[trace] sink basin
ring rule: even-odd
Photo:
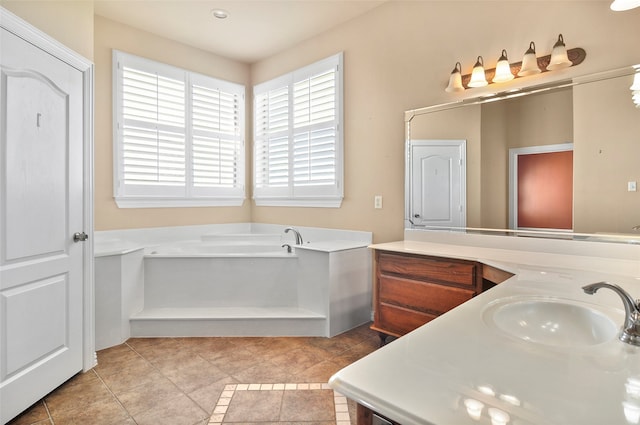
[[[569,300],[538,298],[522,298],[516,299],[498,300],[488,305],[485,310],[483,316],[486,323],[509,335],[528,342],[561,347],[576,347],[596,345],[614,339],[619,331],[619,325],[602,312],[590,306]]]

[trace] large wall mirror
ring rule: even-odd
[[[636,108],[632,101],[630,88],[637,65],[544,86],[531,87],[517,92],[503,93],[490,97],[470,99],[456,103],[411,110],[405,113],[406,135],[406,151],[405,228],[425,228],[416,221],[418,202],[411,199],[417,182],[412,168],[416,162],[411,157],[414,145],[431,141],[466,140],[466,150],[464,208],[467,220],[462,227],[501,230],[517,228],[510,219],[510,209],[514,201],[509,197],[512,178],[509,172],[510,153],[525,148],[551,146],[572,146],[573,153],[572,226],[560,233],[576,235],[581,234],[640,235],[634,227],[640,225],[640,187],[634,192],[632,182],[640,182],[640,108]]]

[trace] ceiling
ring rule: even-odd
[[[389,0],[228,0],[224,1],[186,0],[94,0],[95,14],[142,30],[241,62],[254,63],[293,46],[367,12]],[[210,11],[215,9],[223,9],[229,13],[226,19],[215,18]]]

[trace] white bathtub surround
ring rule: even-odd
[[[506,424],[537,425],[582,424],[590,425],[639,423],[633,412],[640,410],[640,394],[634,385],[640,375],[640,348],[618,341],[615,331],[598,344],[556,344],[522,339],[496,326],[494,314],[500,305],[532,299],[588,306],[612,319],[616,328],[622,324],[624,313],[621,300],[613,291],[601,290],[596,295],[587,295],[581,289],[584,285],[604,280],[619,284],[635,298],[640,298],[640,246],[636,245],[436,232],[406,231],[404,241],[375,245],[377,249],[473,260],[511,271],[515,276],[340,371],[330,379],[330,386],[350,398],[397,422],[407,425],[445,425]],[[575,317],[574,325],[582,319]]]
[[[141,307],[130,315],[130,336],[332,336],[369,321],[371,316],[371,257],[367,247],[371,242],[371,233],[328,229],[297,227],[306,243],[296,247],[294,234],[284,234],[285,226],[249,223],[233,224],[96,232],[96,275],[117,276],[117,260],[104,260],[113,257],[124,258],[139,250],[145,251],[139,262],[142,272],[136,288],[143,293],[142,304],[135,301],[127,304]],[[103,333],[116,334],[115,312],[97,318]],[[110,284],[114,287],[103,291],[137,294],[122,288],[131,284],[106,277],[100,285]],[[117,304],[111,296],[96,300],[96,304],[107,304],[112,311]],[[293,247],[293,253],[287,253],[285,243]]]
[[[113,255],[103,255],[95,258],[95,335],[96,351],[120,344],[131,336],[129,319],[132,315],[142,310],[144,301],[143,287],[140,283],[144,280],[143,262],[144,250],[140,249],[127,250],[121,254]]]

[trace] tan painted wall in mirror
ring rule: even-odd
[[[574,227],[579,231],[591,233],[601,232],[622,233],[636,233],[631,229],[640,223],[640,191],[632,192],[627,191],[627,182],[632,181],[640,182],[640,109],[633,106],[629,89],[634,78],[627,76],[576,86],[574,90],[574,121],[575,125],[574,164]]]

